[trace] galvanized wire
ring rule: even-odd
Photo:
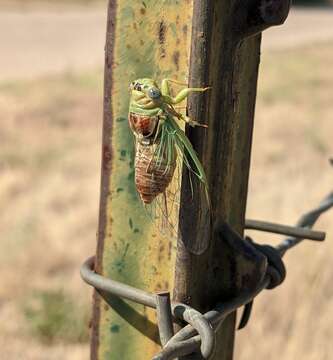
[[[298,227],[308,228],[312,228],[320,216],[325,212],[332,208],[333,204],[333,192],[329,193],[321,202],[318,207],[308,212],[301,217],[297,223]],[[299,238],[291,237],[286,239],[276,247],[279,252],[283,255],[286,251],[300,243],[305,238]]]
[[[260,231],[272,233],[294,237],[304,239],[304,238],[317,241],[323,241],[325,237],[325,233],[320,231],[315,231],[301,227],[304,225],[300,224],[296,226],[291,226],[279,224],[274,223],[265,221],[258,220],[246,219],[245,224],[245,229],[259,230]]]
[[[174,334],[172,314],[171,310],[171,306],[170,293],[168,292],[161,292],[156,295],[156,303],[157,323],[158,323],[160,339],[162,346],[165,346],[168,341],[172,338]]]
[[[94,272],[94,267],[95,257],[91,257],[82,264],[80,272],[81,276],[84,281],[99,291],[106,292],[131,301],[156,309],[157,307],[157,294],[152,294],[147,292],[113,280],[104,277]],[[193,327],[203,340],[200,349],[202,353],[208,356],[211,354],[214,348],[215,340],[215,334],[210,324],[200,312],[185,304],[176,302],[171,302],[171,309],[173,317],[186,322]]]
[[[257,288],[251,291],[244,291],[231,300],[219,303],[214,309],[203,314],[185,304],[171,302],[171,312],[174,318],[184,320],[189,324],[183,328],[169,339],[160,352],[154,356],[153,360],[170,360],[199,351],[204,359],[208,359],[214,351],[215,337],[215,332],[223,322],[227,315],[252,301],[261,291],[270,286],[271,278],[269,270],[266,275]],[[146,292],[104,277],[94,272],[94,257],[87,260],[81,267],[81,275],[84,281],[94,287],[99,291],[103,291],[147,306],[153,308],[157,308],[157,295]],[[311,229],[322,213],[333,207],[333,191],[315,208],[302,216],[297,223],[297,228]],[[275,247],[282,257],[287,251],[301,242],[305,238],[299,237],[289,237]],[[299,236],[307,235],[306,230],[293,233]],[[312,232],[312,236],[318,237],[319,235]],[[170,321],[166,313],[166,321]],[[170,331],[167,338],[170,338]]]

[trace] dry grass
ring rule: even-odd
[[[69,73],[58,77],[50,77],[29,82],[0,83],[1,142],[0,155],[0,224],[1,238],[0,269],[2,276],[2,285],[0,289],[0,345],[3,358],[10,360],[88,359],[88,345],[79,344],[79,338],[74,338],[69,345],[55,335],[47,346],[31,329],[31,319],[25,315],[26,300],[33,301],[36,291],[43,294],[57,291],[85,310],[90,304],[90,291],[81,281],[78,274],[79,265],[84,258],[94,252],[98,205],[100,168],[101,116],[101,71],[89,74],[75,75]],[[326,161],[332,153],[333,107],[330,91],[333,83],[333,69],[328,66],[333,54],[333,46],[328,44],[318,47],[264,55],[262,63],[255,133],[248,213],[252,217],[293,223],[301,212],[317,203],[331,189],[333,172]],[[333,311],[333,288],[330,280],[333,275],[330,260],[333,255],[333,224],[331,212],[321,220],[317,227],[329,230],[327,242],[321,245],[309,243],[287,255],[288,279],[280,289],[262,295],[256,302],[251,324],[239,334],[236,353],[239,360],[255,359],[290,360],[300,357],[304,360],[327,360],[332,350],[333,331],[330,324]]]
[[[79,76],[67,74],[61,77],[42,79],[37,81],[22,83],[9,83],[0,85],[1,132],[0,197],[1,218],[0,225],[2,249],[0,256],[0,271],[4,280],[0,292],[1,303],[0,314],[2,325],[0,329],[0,345],[4,358],[13,359],[43,359],[44,346],[40,344],[31,331],[31,321],[24,318],[24,304],[35,296],[35,292],[64,291],[68,301],[75,301],[76,307],[87,307],[90,300],[90,293],[79,277],[78,271],[80,263],[86,255],[94,252],[98,202],[100,165],[101,113],[101,72]],[[50,358],[76,359],[74,354],[66,350],[69,345],[55,344],[48,351]],[[81,352],[81,345],[76,347],[77,359],[88,358],[87,347]]]
[[[333,48],[330,44],[293,51],[272,53],[263,56],[259,88],[248,210],[248,216],[293,224],[302,212],[317,204],[324,195],[332,190],[333,169],[328,165],[328,158],[333,155],[332,135],[333,131],[333,105],[332,98],[333,70],[329,65],[333,55]],[[281,288],[262,294],[256,302],[251,324],[239,334],[236,348],[237,359],[248,359],[293,360],[299,358],[306,360],[322,360],[331,358],[333,351],[331,319],[333,315],[333,294],[331,261],[333,254],[333,230],[332,211],[319,221],[318,227],[328,231],[327,242],[321,245],[308,243],[303,245],[286,256],[288,275],[287,279]],[[253,234],[258,238],[268,240],[265,236]]]

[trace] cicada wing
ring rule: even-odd
[[[177,156],[177,152],[174,141],[173,134],[168,133],[164,127],[163,129],[159,144],[157,144],[152,162],[158,171],[163,171],[164,180],[167,182],[167,186],[155,197],[151,204],[145,205],[150,217],[153,221],[160,234],[173,238],[177,238],[178,226],[178,222],[180,198],[180,190],[182,174],[182,163]]]
[[[196,179],[202,187],[207,203],[208,207],[210,207],[210,199],[208,189],[208,184],[204,169],[191,143],[183,131],[179,127],[173,118],[168,118],[167,126],[171,134],[172,131],[173,137],[174,145],[176,149],[178,157],[182,159],[184,165],[193,176],[189,179],[192,183],[192,179]]]
[[[186,217],[182,222],[182,229],[183,237],[189,250],[197,255],[201,253],[208,247],[208,232],[210,228],[210,209],[207,182],[203,168],[191,144],[183,132],[172,118],[166,120],[161,128],[160,138],[153,145],[145,146],[137,143],[135,164],[136,172],[136,185],[150,218],[154,223],[160,234],[171,237],[178,237],[180,209],[180,193],[183,168],[188,169],[184,178],[189,184],[182,193],[182,204],[186,206],[186,211],[192,209],[193,219]],[[203,229],[199,231],[200,235],[187,236],[194,230],[193,222],[204,224]],[[186,239],[191,239],[190,243]]]
[[[180,210],[180,216],[182,220],[179,229],[180,235],[187,249],[195,254],[201,254],[207,249],[210,240],[211,218],[211,210],[207,179],[202,165],[192,145],[182,130],[178,126],[174,119],[170,119],[170,127],[174,128],[175,138],[175,144],[179,158],[183,160],[183,166],[188,170],[184,172],[182,187],[182,197],[181,201],[182,207]],[[200,228],[192,224],[201,224]]]
[[[148,213],[151,220],[153,220],[157,230],[162,234],[168,236],[176,237],[178,228],[179,198],[180,191],[181,171],[179,167],[181,165],[177,160],[177,151],[176,151],[174,134],[169,132],[165,125],[160,126],[160,135],[157,140],[147,145],[137,142],[135,161],[135,181],[137,189]]]
[[[180,195],[181,173],[181,168],[182,164],[178,161],[176,161],[176,164],[172,179],[172,180],[163,192],[156,196],[153,201],[149,204],[145,205],[146,210],[150,218],[153,222],[156,229],[161,235],[166,236],[172,238],[176,238],[178,234],[179,216]]]
[[[211,212],[203,186],[197,178],[192,172],[186,169],[183,174],[182,182],[181,203],[179,218],[181,219],[179,225],[179,236],[182,240],[187,250],[196,255],[199,255],[206,251],[209,245],[210,239],[211,224],[212,222]]]

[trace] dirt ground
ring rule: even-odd
[[[102,89],[102,67],[105,15],[100,7],[87,9],[82,6],[76,13],[69,7],[49,10],[44,8],[8,9],[0,12],[0,45],[1,49],[0,64],[0,212],[0,231],[1,235],[0,270],[2,282],[0,289],[0,339],[1,357],[10,360],[84,360],[90,358],[86,334],[74,333],[70,322],[77,321],[77,329],[87,329],[91,290],[79,279],[78,269],[83,259],[94,252],[99,196]],[[332,30],[328,25],[332,18],[331,12],[299,10],[293,12],[285,27],[265,33],[259,84],[248,206],[248,217],[293,224],[301,213],[315,205],[332,189],[333,170],[327,162],[333,154],[333,105],[332,98],[333,70],[330,62],[333,56]],[[306,243],[286,256],[288,275],[286,282],[277,290],[265,292],[256,300],[252,320],[247,328],[237,334],[236,359],[330,360],[333,352],[331,319],[333,315],[332,259],[333,253],[333,213],[329,212],[319,221],[317,228],[329,231],[324,244]],[[64,325],[60,332],[71,335],[65,339],[50,320],[55,318]],[[52,303],[64,310],[65,318],[51,307]],[[254,233],[256,239],[267,241],[267,237]],[[272,237],[272,242],[278,241],[279,237]]]

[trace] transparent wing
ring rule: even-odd
[[[174,132],[169,129],[166,123],[163,123],[160,128],[160,133],[158,138],[154,144],[149,165],[147,172],[151,174],[151,187],[159,189],[151,203],[145,205],[146,209],[156,228],[160,234],[173,238],[177,236],[180,198],[180,189],[182,173],[182,159],[178,154],[176,145]],[[154,192],[153,188],[150,192]]]
[[[193,199],[194,188],[200,187],[199,192],[209,203],[207,184],[203,169],[190,143],[181,129],[172,122],[166,120],[161,129],[161,134],[159,138],[150,150],[150,156],[149,165],[146,165],[146,173],[150,173],[151,178],[147,180],[152,188],[147,191],[153,193],[157,187],[161,191],[154,197],[153,201],[145,205],[147,212],[160,233],[166,236],[172,237],[176,237],[178,232],[180,194],[183,166],[186,166],[189,172],[187,178],[190,183],[191,193],[190,198],[185,201]],[[169,177],[171,178],[166,187],[163,187],[163,181]],[[159,174],[161,173],[164,178],[159,185]]]
[[[164,192],[156,196],[152,203],[145,205],[146,211],[150,218],[153,222],[158,232],[164,236],[172,238],[176,238],[178,230],[178,223],[180,199],[181,170],[182,165],[178,160],[177,163],[173,178],[169,185]]]

